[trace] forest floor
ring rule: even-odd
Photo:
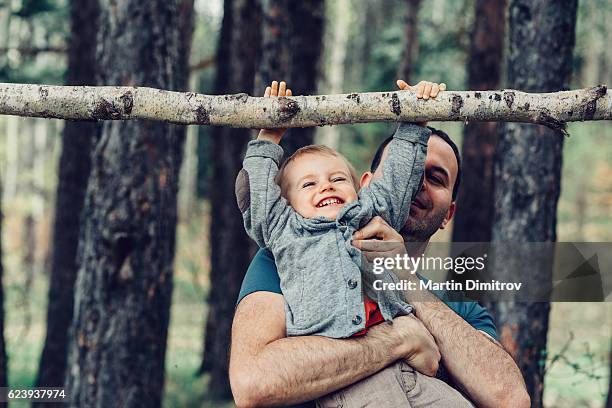
[[[232,403],[223,404],[206,401],[206,376],[200,377],[195,376],[201,360],[206,309],[205,299],[209,288],[208,274],[209,268],[207,234],[208,219],[206,210],[201,208],[186,222],[181,222],[178,229],[177,254],[175,264],[174,292],[166,362],[166,381],[164,407],[232,407]],[[612,332],[612,303],[554,303],[552,308],[548,343],[547,370],[545,386],[545,407],[601,407],[606,396],[609,376],[608,363]],[[13,246],[10,237],[19,237],[18,223],[6,217],[4,237],[6,335],[9,359],[9,378],[11,387],[31,387],[34,381],[45,332],[44,321],[46,315],[47,281],[42,275],[35,275],[30,288],[25,290],[25,274],[20,272],[21,254]],[[10,404],[14,407],[26,407],[30,404]],[[557,357],[564,348],[562,355]]]

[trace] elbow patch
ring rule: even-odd
[[[250,204],[250,185],[248,173],[243,167],[238,174],[237,179],[236,177],[235,192],[236,198],[239,209],[243,213],[249,208]]]

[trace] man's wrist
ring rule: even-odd
[[[375,342],[375,347],[379,350],[386,350],[387,356],[386,363],[390,364],[403,357],[411,353],[410,346],[401,340],[401,336],[394,335],[393,325],[387,322],[383,322],[369,328],[367,333],[363,336],[364,340]]]

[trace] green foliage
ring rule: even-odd
[[[20,9],[14,12],[14,15],[18,16],[22,18],[27,19],[42,13],[51,12],[56,11],[58,7],[54,0],[22,0]]]
[[[67,0],[22,0],[18,10],[13,10],[6,22],[8,25],[2,35],[8,35],[8,38],[2,38],[2,42],[9,50],[6,55],[0,56],[0,78],[7,82],[30,83],[62,84],[65,73],[65,53],[69,24],[69,13]]]

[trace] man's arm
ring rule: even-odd
[[[282,295],[269,292],[255,292],[245,297],[238,305],[233,323],[229,374],[233,394],[237,407],[274,406],[292,404],[312,400],[354,383],[380,370],[401,358],[407,358],[410,364],[431,375],[437,371],[439,356],[434,340],[420,322],[412,316],[406,316],[395,319],[393,325],[380,324],[369,329],[368,333],[361,337],[346,339],[333,339],[319,336],[285,337],[284,301]]]
[[[406,291],[406,299],[414,307],[417,316],[424,324],[436,340],[442,356],[444,364],[453,378],[470,396],[477,406],[486,407],[529,407],[530,403],[520,371],[510,355],[494,340],[483,333],[476,330],[434,295],[430,293],[418,295],[419,301],[410,301],[411,291]]]
[[[414,307],[416,315],[423,323],[436,340],[445,366],[458,385],[466,391],[474,403],[480,407],[530,407],[530,402],[521,372],[509,354],[494,340],[475,329],[434,295],[427,291],[409,291],[405,292],[406,300]],[[377,217],[356,233],[354,243],[368,259],[395,255],[384,251],[405,250],[402,237],[379,217]],[[405,276],[405,271],[400,271],[404,274],[401,279],[412,279],[419,285],[416,275]],[[376,241],[366,241],[372,237],[377,237]],[[392,245],[382,245],[381,241],[386,241]]]

